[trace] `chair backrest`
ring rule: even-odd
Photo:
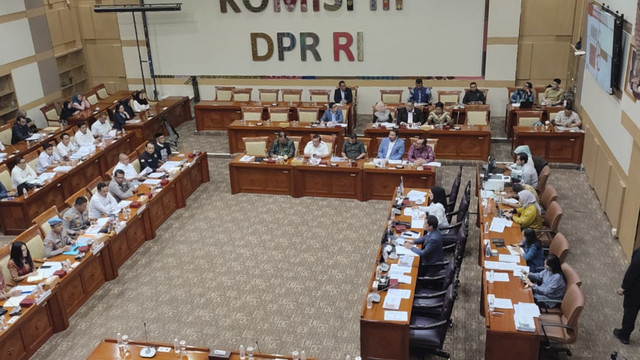
[[[261,107],[243,106],[241,108],[242,114],[242,118],[243,120],[252,121],[260,121],[262,118],[263,108]]]
[[[563,214],[562,208],[557,201],[553,201],[549,206],[544,216],[544,222],[549,228],[555,235],[558,231],[558,227]]]
[[[99,100],[96,92],[89,93],[86,97],[87,100],[92,106],[98,103]]]
[[[456,104],[460,103],[460,91],[456,90],[452,91],[438,91],[438,101],[443,103],[447,105]]]
[[[231,101],[233,98],[233,91],[236,87],[216,86],[215,88],[216,92],[216,96],[215,101]]]
[[[577,339],[578,333],[578,319],[584,307],[584,296],[579,286],[575,285],[568,286],[564,297],[561,304],[562,318],[562,322],[571,328],[565,330],[567,336],[565,339],[568,344],[574,343]]]
[[[329,102],[330,94],[331,90],[321,89],[309,89],[310,97],[311,102],[318,102],[327,103]]]
[[[66,206],[69,208],[73,207],[75,204],[76,199],[82,196],[83,196],[89,201],[92,195],[87,188],[82,188],[74,194],[69,197],[65,201]]]
[[[294,153],[296,156],[300,154],[301,150],[300,149],[300,143],[302,139],[302,136],[288,136],[289,139],[294,142],[295,151]]]
[[[282,97],[284,102],[301,102],[302,93],[303,89],[282,89]]]
[[[54,124],[58,124],[59,120],[59,115],[56,108],[55,104],[51,103],[50,103],[40,108],[40,110],[43,114],[47,123],[48,124],[52,123]]]
[[[42,147],[41,146],[38,150],[30,152],[23,157],[29,167],[31,167],[35,172],[36,170],[37,163],[38,161],[39,153],[43,151]]]
[[[462,170],[462,166],[460,166],[459,171],[457,175],[452,184],[450,192],[447,199],[448,203],[448,205],[446,211],[449,212],[453,212],[455,208],[455,204],[457,201],[459,190],[461,183]]]
[[[97,187],[98,183],[103,182],[103,181],[102,177],[97,177],[93,180],[88,184],[87,183],[86,190],[92,195],[94,195],[97,191]]]
[[[489,89],[485,88],[478,88],[479,91],[482,91],[485,99],[485,105],[487,102],[488,93]],[[472,90],[469,88],[465,88],[464,91],[466,95],[466,92],[470,92]],[[510,97],[510,92],[509,95]]]
[[[0,164],[0,181],[5,188],[5,189],[9,190],[13,189],[13,186],[11,178],[11,174],[6,164],[2,164],[1,166]]]
[[[516,114],[517,122],[518,126],[533,126],[537,122],[541,122],[543,115],[543,111],[518,111]]]
[[[252,88],[234,88],[232,92],[233,92],[233,101],[244,102],[250,102],[251,100]]]
[[[405,90],[380,90],[381,97],[381,101],[385,103],[401,103],[402,101],[402,95],[404,91]]]
[[[321,136],[321,140],[326,143],[328,148],[329,148],[329,156],[333,156],[334,149],[336,142],[336,135],[319,135]]]
[[[246,155],[255,156],[263,156],[261,157],[267,156],[267,144],[269,140],[267,136],[263,136],[259,137],[243,137],[242,139],[244,143],[245,147],[245,151]]]
[[[510,101],[511,95],[516,91],[522,88],[520,87],[513,87],[509,86],[511,87],[507,87],[508,92],[507,94],[507,98],[510,103]]]
[[[270,120],[273,122],[285,122],[289,121],[289,111],[290,111],[288,107],[268,107],[269,117],[270,115]]]
[[[460,204],[456,217],[456,222],[460,222],[463,221],[466,216],[468,212],[469,206],[469,202],[466,197],[463,197],[460,203]]]
[[[304,122],[314,122],[318,120],[319,114],[318,108],[308,107],[298,107],[297,109],[298,113],[298,117],[299,121]]]
[[[135,150],[135,154],[136,153],[138,157],[142,155],[146,150],[146,142],[143,142],[143,143],[137,146]]]
[[[540,205],[545,209],[553,202],[557,200],[558,196],[557,192],[553,186],[551,185],[546,185],[546,186],[540,197]]]
[[[33,219],[32,223],[38,226],[42,233],[43,237],[46,237],[51,231],[51,227],[48,222],[48,220],[54,217],[60,217],[57,207],[54,205]]]
[[[3,276],[6,284],[13,284],[12,278],[10,273],[8,269],[8,262],[10,259],[10,254],[11,244],[6,244],[0,248],[0,276]]]
[[[0,142],[5,145],[11,145],[12,135],[12,124],[7,123],[7,124],[0,126]]]
[[[259,94],[259,97],[260,101],[268,103],[273,103],[278,101],[278,97],[280,90],[278,89],[260,89],[258,90]]]
[[[109,95],[104,84],[103,83],[98,85],[92,89],[97,95],[100,99],[103,99],[108,97]]]
[[[429,138],[425,141],[427,141],[427,145],[431,147],[434,153],[434,157],[435,155],[437,144],[439,139],[435,138]]]
[[[46,257],[45,255],[44,246],[42,235],[38,226],[34,225],[29,228],[14,238],[11,243],[17,242],[19,241],[25,243],[31,255],[32,259],[42,259]]]
[[[131,165],[133,166],[137,173],[139,173],[141,170],[139,159],[137,156],[136,158],[130,161]]]
[[[563,264],[569,252],[569,244],[567,239],[562,233],[558,232],[553,238],[550,244],[549,253],[557,256]]]
[[[564,110],[564,106],[547,106],[546,109],[548,115],[549,121],[554,120],[559,112]]]
[[[466,105],[466,112],[467,124],[474,125],[488,125],[489,121],[489,105]]]
[[[542,193],[546,190],[546,186],[548,179],[550,175],[550,167],[547,165],[545,165],[540,173],[538,177],[538,181],[537,188],[538,193]]]
[[[534,86],[535,97],[536,101],[538,104],[542,104],[543,100],[543,98],[546,88],[546,86]]]
[[[578,285],[576,286],[581,287],[582,283],[580,278],[575,269],[568,264],[566,263],[562,263],[561,266],[562,271],[565,277],[566,282],[566,286],[569,287],[573,285]]]

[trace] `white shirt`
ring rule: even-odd
[[[94,122],[91,128],[91,132],[96,135],[103,136],[103,137],[107,136],[112,127],[110,123],[107,119],[103,125],[100,120]]]
[[[27,182],[32,183],[37,179],[37,175],[35,171],[31,167],[27,165],[23,171],[20,167],[16,165],[12,170],[11,173],[12,185],[15,190],[20,184]]]
[[[522,182],[536,188],[538,183],[538,177],[537,172],[533,164],[532,160],[523,166],[522,171],[523,172],[522,177]]]
[[[89,218],[99,218],[106,214],[107,215],[115,212],[117,206],[117,202],[113,196],[108,192],[106,197],[102,197],[99,193],[94,194],[89,202]]]
[[[80,147],[93,145],[95,139],[94,138],[92,132],[88,129],[87,128],[87,132],[83,134],[81,130],[75,133],[75,141],[78,145]]]
[[[129,181],[130,181],[138,176],[138,174],[132,164],[128,164],[126,165],[120,162],[118,162],[116,166],[115,165],[113,175],[115,178],[115,171],[118,170],[123,170],[125,174],[125,179]]]
[[[409,124],[413,124],[413,111],[409,112],[408,110],[407,115],[408,113],[407,122]]]
[[[385,157],[385,159],[389,159],[391,154],[396,141],[398,140],[396,140],[392,142],[390,140],[388,147],[387,153]]]
[[[446,216],[446,211],[443,205],[435,202],[426,207],[426,212],[430,215],[436,216],[438,220],[438,228],[447,227],[450,225]],[[440,232],[443,234],[447,234],[449,230],[444,230]]]
[[[149,105],[147,104],[141,104],[134,100],[133,103],[133,108],[134,112],[138,113],[149,109]]]
[[[78,147],[70,141],[68,145],[64,145],[64,143],[60,142],[57,146],[57,150],[58,154],[60,157],[64,157],[70,155],[70,153],[74,152],[78,150]]]
[[[324,157],[328,156],[329,152],[328,146],[325,142],[321,141],[318,147],[313,146],[313,141],[309,141],[306,145],[304,151],[304,155],[308,157],[311,157],[312,155],[316,155],[320,157]]]
[[[37,161],[36,169],[37,173],[41,173],[46,171],[49,166],[54,165],[54,163],[56,163],[60,162],[60,159],[58,155],[54,152],[50,155],[45,152],[47,151],[42,151],[39,156],[38,163]]]

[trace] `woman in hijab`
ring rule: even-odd
[[[436,216],[438,220],[438,228],[448,227],[449,225],[448,218],[447,220],[445,207],[447,203],[446,194],[444,188],[438,186],[434,186],[431,190],[431,192],[429,196],[431,200],[431,204],[425,208],[428,215]],[[440,232],[445,235],[449,230],[444,230]]]
[[[149,109],[149,104],[144,93],[140,91],[136,91],[133,96],[133,110],[137,113],[145,111]]]
[[[386,105],[382,102],[378,102],[375,106],[375,110],[373,118],[373,122],[375,123],[380,122],[393,122],[393,119],[390,110],[386,108]]]
[[[67,124],[67,119],[72,116],[78,113],[80,111],[73,108],[71,102],[67,101],[65,101],[61,110],[60,117],[60,122],[64,128]]]
[[[543,228],[543,220],[541,214],[541,206],[537,203],[536,198],[529,190],[523,190],[518,193],[518,197],[520,202],[520,207],[515,209],[515,214],[512,210],[506,213],[507,218],[512,218],[513,221],[520,224],[521,228],[530,228],[535,230],[539,230]]]
[[[73,108],[81,111],[84,110],[89,109],[91,106],[87,99],[85,98],[83,94],[77,94],[73,97],[72,106]]]

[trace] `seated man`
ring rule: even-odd
[[[51,143],[45,143],[43,146],[43,151],[40,153],[36,167],[37,173],[42,173],[49,169],[59,165],[61,162],[61,160],[57,153],[54,152],[54,145]]]
[[[383,138],[380,143],[377,156],[379,158],[383,158],[389,160],[401,160],[405,150],[404,139],[398,138],[398,134],[396,130],[390,130],[388,138]]]
[[[145,170],[148,166],[154,173],[160,166],[160,160],[155,150],[155,144],[149,140],[146,145],[144,154],[140,155],[139,159],[141,170]]]
[[[96,219],[101,217],[105,215],[115,214],[117,210],[117,202],[115,198],[109,193],[108,185],[104,182],[100,182],[97,186],[97,191],[91,198],[89,205],[89,217],[92,219]]]
[[[412,144],[408,152],[408,160],[413,163],[417,165],[421,165],[435,161],[435,156],[433,150],[431,146],[427,144],[427,140],[423,138],[418,138],[414,144]]]
[[[342,123],[344,122],[344,119],[343,114],[337,103],[330,103],[328,109],[326,109],[323,115],[320,120],[323,123],[327,122]]]
[[[125,180],[125,175],[123,170],[117,169],[119,170],[115,170],[113,179],[109,182],[109,191],[112,196],[119,202],[133,196],[137,188],[130,182]]]
[[[431,98],[432,96],[431,92],[429,88],[423,86],[423,80],[419,77],[415,82],[415,87],[410,90],[410,96],[408,100],[413,102],[417,104],[426,104],[431,102]]]
[[[443,245],[443,241],[440,230],[438,228],[438,221],[436,217],[432,215],[428,215],[424,224],[425,235],[415,240],[406,239],[404,243],[405,248],[409,249],[420,256],[422,266],[423,265],[433,265],[444,261]],[[414,246],[416,244],[423,244],[423,249],[421,250]]]
[[[21,195],[21,188],[30,188],[32,184],[36,184],[38,176],[35,171],[29,166],[27,164],[25,159],[19,156],[16,160],[16,164],[11,172],[12,184],[13,188],[17,189]]]
[[[52,257],[63,253],[63,252],[71,250],[71,246],[75,243],[69,236],[63,227],[62,221],[59,217],[55,217],[48,220],[51,230],[44,240],[44,252],[47,257]]]
[[[344,105],[345,104],[350,104],[353,102],[353,98],[352,91],[351,89],[347,87],[345,81],[340,81],[337,88],[334,93],[334,102],[337,103]]]
[[[450,114],[444,110],[444,104],[441,102],[437,102],[435,106],[435,110],[430,112],[427,121],[429,125],[451,125],[452,121]]]
[[[129,158],[126,154],[122,153],[119,156],[119,160],[118,164],[114,168],[114,172],[111,177],[115,176],[115,170],[121,170],[124,172],[126,181],[132,182],[135,186],[139,185],[138,179],[139,180],[146,178],[142,175],[138,174],[136,170],[133,165],[129,163]]]
[[[102,112],[99,117],[98,120],[93,123],[91,127],[91,133],[98,138],[102,138],[106,137],[112,128],[111,124],[109,120],[106,112]]]
[[[70,236],[74,238],[84,233],[84,232],[90,225],[90,221],[88,213],[88,202],[86,198],[82,196],[75,199],[74,205],[65,212],[63,216],[63,227]]]
[[[295,144],[292,140],[289,139],[284,131],[279,131],[276,140],[271,145],[268,153],[269,157],[282,156],[286,159],[294,157],[296,153]]]
[[[424,113],[418,108],[415,107],[413,102],[408,101],[404,108],[399,108],[397,111],[397,123],[400,125],[404,125],[419,124],[421,125],[425,123]]]
[[[172,152],[170,144],[165,141],[166,139],[163,133],[159,132],[155,134],[156,143],[155,141],[155,151],[157,155],[159,160],[163,163],[169,160],[169,156],[170,156]]]
[[[555,78],[552,82],[549,87],[547,87],[544,93],[543,98],[543,105],[557,105],[563,103],[564,90],[558,86],[561,84],[561,79]]]
[[[463,104],[484,104],[485,102],[485,98],[484,93],[477,88],[477,83],[475,82],[471,82],[470,85],[470,91],[465,92],[465,94],[463,98]]]
[[[522,103],[524,102],[529,103],[533,103],[534,99],[533,86],[531,82],[525,82],[522,87],[522,88],[517,90],[513,92],[510,98],[510,103]]]
[[[22,116],[18,116],[12,128],[12,135],[11,144],[14,145],[19,142],[27,139],[32,135],[29,131],[29,129],[27,124],[26,117]]]
[[[57,150],[58,154],[61,158],[65,158],[68,159],[68,157],[78,150],[78,147],[73,143],[71,141],[70,135],[67,133],[63,133],[61,136],[61,141],[57,146]]]
[[[305,147],[304,152],[305,157],[324,158],[328,157],[330,152],[328,147],[326,143],[322,141],[320,135],[316,134],[312,136],[312,141],[308,142]]]
[[[529,158],[527,154],[523,152],[517,154],[517,159],[516,164],[522,167],[522,178],[521,180],[523,184],[527,184],[532,186],[532,187],[536,188],[538,183],[538,176],[534,166],[533,162],[529,162]]]
[[[571,103],[567,103],[564,110],[560,111],[556,114],[556,118],[551,122],[554,126],[575,127],[581,128],[581,121],[579,115],[573,110],[573,106]]]
[[[361,141],[357,140],[357,136],[354,132],[349,136],[349,140],[344,142],[342,148],[341,156],[353,160],[358,160],[366,157],[366,153],[364,144]]]
[[[80,147],[87,146],[93,146],[96,142],[92,133],[88,128],[87,122],[82,122],[79,126],[79,130],[75,134],[75,140],[76,144]]]

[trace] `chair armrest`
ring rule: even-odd
[[[448,323],[449,320],[441,320],[439,322],[427,325],[410,325],[410,329],[419,330],[423,330],[436,328],[444,325]]]
[[[444,301],[434,304],[412,304],[413,308],[436,308],[441,307],[444,305]]]
[[[458,228],[464,223],[461,221],[446,227],[439,227],[439,229],[440,231],[445,230],[449,230],[457,228]]]
[[[443,275],[433,276],[428,276],[418,277],[417,280],[422,281],[431,281],[442,280],[445,278],[445,274],[441,274]]]
[[[452,242],[451,244],[444,246],[443,247],[443,251],[446,251],[451,249],[455,249],[456,245],[457,247],[457,242]]]
[[[545,326],[552,327],[559,327],[568,329],[573,330],[573,328],[572,327],[565,324],[557,323],[552,323],[540,322],[541,327],[544,328]]]
[[[429,267],[444,266],[448,265],[450,262],[450,260],[444,260],[439,262],[427,264],[420,264],[421,267]]]
[[[432,298],[445,295],[447,291],[448,290],[445,290],[426,295],[414,295],[414,298],[421,298],[425,299]]]
[[[455,215],[460,211],[456,210],[445,214],[446,217],[449,217]]]

